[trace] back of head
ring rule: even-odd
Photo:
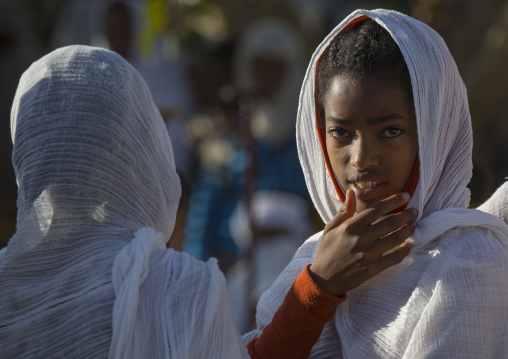
[[[73,46],[57,50],[33,64],[22,77],[14,102],[11,120],[13,144],[13,162],[19,187],[18,206],[18,230],[34,212],[45,221],[39,221],[39,227],[56,234],[61,226],[65,232],[70,224],[81,227],[89,224],[127,228],[132,231],[148,224],[169,238],[172,228],[172,219],[179,196],[179,181],[175,172],[171,143],[162,120],[140,75],[122,58],[110,51],[81,46]]]
[[[72,46],[56,50],[33,64],[21,78],[12,109],[11,128],[14,147],[12,157],[19,189],[18,202],[17,231],[2,254],[0,269],[0,291],[3,297],[0,306],[0,323],[10,323],[0,331],[5,352],[27,356],[38,347],[38,356],[57,352],[67,356],[79,348],[89,354],[91,346],[96,346],[97,353],[108,353],[111,336],[111,310],[114,298],[111,282],[111,269],[116,253],[133,238],[135,231],[143,227],[151,227],[169,238],[173,229],[180,192],[180,183],[175,169],[171,143],[162,119],[141,76],[120,56],[110,51],[84,46]]]

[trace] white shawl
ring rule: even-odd
[[[466,91],[455,64],[442,38],[427,25],[397,12],[382,10],[369,11],[359,10],[351,14],[329,34],[315,52],[308,68],[301,92],[297,128],[298,150],[308,188],[315,206],[325,223],[331,220],[341,205],[327,170],[315,127],[315,73],[317,61],[335,36],[351,21],[363,15],[373,19],[388,30],[400,48],[410,71],[418,129],[420,168],[420,179],[408,206],[419,210],[418,227],[411,239],[414,245],[411,254],[400,264],[382,273],[348,293],[348,300],[338,306],[334,319],[326,325],[321,336],[312,351],[311,357],[377,358],[496,358],[508,356],[508,226],[497,217],[475,210],[468,210],[469,192],[466,187],[471,177],[472,133]],[[260,300],[257,309],[257,329],[263,329],[269,322],[295,279],[306,264],[313,261],[322,233],[317,233],[304,243],[290,263]]]
[[[175,168],[171,143],[162,119],[141,76],[120,56],[110,51],[84,46],[72,46],[56,50],[33,64],[21,78],[12,109],[11,122],[14,167],[19,188],[17,230],[0,256],[0,358],[82,358],[230,358],[246,356],[246,350],[233,324],[224,279],[215,261],[200,262],[183,253],[164,249],[173,229],[180,193],[180,183]]]
[[[492,196],[484,203],[478,207],[478,209],[496,216],[508,223],[508,182],[506,182],[500,186]]]

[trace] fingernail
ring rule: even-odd
[[[401,194],[402,199],[407,200],[411,197],[410,196],[408,193],[404,192],[403,194],[402,192],[402,196]]]
[[[412,244],[408,242],[405,242],[400,245],[401,248],[405,248],[412,249]]]
[[[418,216],[418,210],[416,208],[412,208],[412,210],[415,216]]]

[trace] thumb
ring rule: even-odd
[[[356,209],[356,198],[353,190],[349,188],[346,192],[346,197],[343,205],[332,220],[325,226],[324,234],[325,233],[337,227],[350,218],[353,217]]]

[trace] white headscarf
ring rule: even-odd
[[[455,64],[442,38],[427,25],[397,12],[382,10],[357,10],[336,27],[317,48],[308,68],[301,92],[297,128],[298,149],[308,188],[315,206],[326,224],[331,220],[342,205],[327,170],[316,129],[315,79],[317,62],[332,40],[352,21],[362,16],[373,19],[390,33],[402,52],[410,73],[418,128],[420,175],[417,187],[408,205],[419,210],[418,227],[410,240],[413,244],[412,252],[402,263],[380,274],[349,293],[347,301],[338,306],[334,320],[328,322],[310,357],[381,358],[421,358],[426,357],[459,358],[508,357],[508,285],[508,226],[498,218],[479,211],[467,209],[470,195],[466,187],[471,177],[472,133],[466,91]],[[258,305],[257,322],[260,329],[267,325],[295,279],[306,264],[313,261],[322,233],[318,233],[306,241],[283,272],[261,299]]]
[[[180,193],[180,183],[175,168],[171,143],[164,124],[145,83],[136,70],[118,55],[107,50],[84,46],[71,46],[56,50],[33,64],[21,78],[12,109],[11,128],[13,143],[13,162],[19,187],[17,230],[0,257],[0,358],[98,357],[131,358],[241,357],[246,352],[233,326],[224,280],[215,262],[199,262],[184,254],[164,249],[173,230]]]

